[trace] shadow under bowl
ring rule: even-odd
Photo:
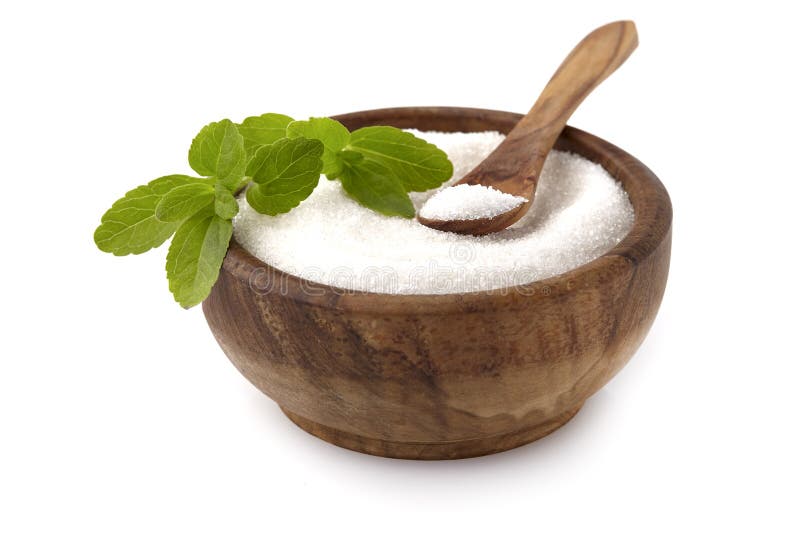
[[[632,229],[617,246],[593,261],[555,277],[502,290],[440,295],[394,295],[347,291],[297,278],[265,264],[232,241],[219,277],[203,308],[208,324],[224,352],[245,377],[278,404],[290,419],[309,433],[337,445],[373,455],[413,459],[451,459],[484,455],[510,449],[543,437],[568,421],[582,405],[626,364],[645,337],[657,313],[666,284],[670,257],[672,211],[669,196],[660,181],[646,166],[622,150],[586,132],[566,126],[555,148],[575,152],[603,166],[626,190],[636,213]],[[363,111],[334,117],[352,130],[371,124],[440,131],[510,131],[522,115],[492,110],[444,107],[411,107]]]

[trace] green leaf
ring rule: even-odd
[[[256,152],[247,168],[248,175],[252,177],[254,182],[263,184],[280,179],[286,180],[305,179],[313,175],[319,176],[322,165],[321,156],[324,150],[323,145],[319,140],[300,138],[291,139],[283,138],[270,145],[262,147]]]
[[[243,177],[247,161],[247,157],[244,146],[244,141],[235,124],[228,119],[206,125],[193,140],[188,154],[190,166],[201,176],[215,177],[224,184],[232,187]]]
[[[291,180],[299,177],[304,179],[312,175],[318,177],[322,166],[322,153],[324,149],[321,141],[299,137],[295,139],[289,139],[284,137],[269,145],[261,147],[255,154],[247,167],[247,174],[252,177],[254,182],[261,184],[280,179]]]
[[[323,145],[321,141],[299,137],[294,139],[284,138],[268,146],[263,147],[257,151],[248,169],[248,173],[253,177],[254,184],[247,190],[246,197],[250,205],[259,213],[273,215],[288,212],[309,196],[318,183],[322,166]]]
[[[164,222],[178,222],[189,218],[214,201],[214,196],[215,188],[205,180],[204,182],[194,183],[183,185],[173,189],[163,196],[157,205],[155,211],[156,218]]]
[[[100,250],[118,255],[139,254],[159,246],[169,238],[178,227],[178,223],[158,221],[155,214],[156,206],[167,193],[177,187],[202,181],[201,179],[182,175],[170,175],[155,179],[147,184],[131,190],[122,198],[116,201],[102,217],[101,222],[94,234],[94,240]]]
[[[365,158],[357,162],[345,164],[339,178],[343,187],[348,194],[365,207],[386,215],[413,218],[415,214],[415,209],[403,185],[386,167],[371,159]]]
[[[306,121],[297,121],[290,123],[286,129],[286,135],[290,138],[304,137],[321,141],[325,145],[322,157],[323,163],[322,173],[328,175],[335,175],[341,172],[341,163],[337,155],[348,143],[350,139],[350,133],[342,124],[335,120],[328,118],[312,118]]]
[[[176,232],[169,249],[166,266],[169,287],[176,301],[184,307],[189,308],[201,302],[207,297],[219,275],[220,268],[224,259],[232,233],[232,222],[210,214],[205,210],[182,223]]]
[[[406,191],[423,191],[437,187],[452,176],[453,167],[446,154],[434,145],[416,137],[412,134],[393,127],[385,126],[368,126],[352,132],[348,148],[362,153],[365,157],[373,159],[382,164],[399,179]]]
[[[245,119],[237,128],[244,139],[244,145],[249,157],[261,146],[271,144],[281,138],[286,137],[286,128],[294,119],[285,115],[273,113],[267,113],[262,115],[249,117]]]
[[[254,185],[247,190],[246,197],[249,204],[259,213],[272,216],[288,212],[297,206],[313,192],[319,180],[319,173],[312,183],[291,183],[283,181],[276,181],[262,186]]]
[[[351,165],[356,164],[364,159],[363,154],[350,150],[342,150],[339,154],[340,159],[345,163]]]
[[[228,220],[232,219],[239,212],[239,206],[237,200],[229,190],[220,184],[216,184],[215,189],[214,209],[216,214],[222,218]]]

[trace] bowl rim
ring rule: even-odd
[[[500,288],[461,293],[427,294],[392,294],[344,289],[304,279],[277,269],[252,255],[232,237],[222,269],[247,285],[252,295],[278,294],[314,306],[361,312],[379,311],[383,314],[404,313],[451,313],[455,310],[471,312],[487,309],[509,309],[529,305],[537,300],[554,298],[582,287],[596,287],[598,283],[626,272],[643,262],[671,236],[672,210],[670,198],[663,184],[649,168],[628,153],[608,142],[585,131],[566,125],[555,148],[575,152],[603,166],[625,189],[634,208],[634,222],[626,236],[610,250],[593,260],[563,273],[533,282]],[[508,131],[523,115],[510,112],[477,108],[427,106],[373,109],[332,116],[350,129],[373,124],[385,124],[406,128],[426,122],[444,118],[454,121],[457,127],[449,131],[487,131],[481,124],[488,121],[503,124],[502,130]],[[280,280],[280,285],[259,283],[259,278],[268,281]]]

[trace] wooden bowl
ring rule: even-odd
[[[261,262],[232,241],[219,278],[202,307],[209,325],[224,352],[247,379],[279,404],[288,417],[307,432],[339,446],[379,456],[414,459],[449,459],[486,455],[520,446],[542,437],[566,423],[584,403],[625,365],[647,334],[659,308],[669,271],[672,207],[664,186],[648,168],[621,149],[585,132],[567,126],[555,148],[572,151],[604,166],[625,188],[636,212],[632,230],[616,247],[595,260],[565,274],[510,289],[445,295],[393,295],[346,291],[296,278]],[[439,131],[509,131],[522,115],[481,109],[438,107],[376,109],[334,117],[351,129],[379,124]]]

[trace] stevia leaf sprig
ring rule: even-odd
[[[200,177],[177,174],[161,177],[128,192],[104,214],[93,238],[100,250],[118,255],[138,254],[159,246],[173,236],[168,253],[166,269],[170,289],[176,301],[187,308],[203,302],[216,281],[232,235],[232,220],[240,210],[236,195],[242,189],[249,205],[260,213],[273,216],[287,213],[310,196],[318,184],[321,174],[340,182],[344,191],[362,205],[384,215],[413,218],[415,213],[408,193],[437,187],[452,176],[452,165],[443,151],[410,133],[388,126],[370,126],[350,132],[339,122],[329,118],[314,118],[297,122],[287,115],[268,113],[247,118],[238,124],[226,119],[206,125],[192,141],[188,154],[189,165]]]
[[[242,183],[247,162],[244,140],[236,125],[227,119],[206,125],[192,141],[188,156],[189,164],[201,177],[182,175],[171,175],[159,178],[129,192],[104,214],[94,236],[95,242],[99,249],[117,255],[138,254],[159,246],[174,235],[167,258],[167,274],[170,290],[178,303],[187,308],[195,305],[204,300],[216,280],[232,234],[232,219],[239,210],[233,193]]]

